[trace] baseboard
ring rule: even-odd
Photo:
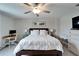
[[[68,49],[68,51],[75,55],[75,56],[79,56],[79,55],[78,55],[72,51]]]
[[[1,47],[0,46],[0,50],[1,50],[9,45],[6,45],[8,44],[5,45]]]

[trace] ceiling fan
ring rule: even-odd
[[[43,12],[46,13],[50,13],[50,11],[46,9],[46,5],[48,4],[44,3],[24,3],[24,5],[30,7],[32,9],[24,13],[25,14],[31,13],[32,12],[37,16],[39,16],[39,13]]]

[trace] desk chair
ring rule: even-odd
[[[12,34],[9,39],[9,44],[13,44],[16,45],[17,38],[18,34],[14,33],[16,34]]]
[[[10,34],[6,36],[3,37],[3,39],[5,39],[9,41],[8,46],[9,44],[9,49],[11,44],[17,45],[16,44],[17,36],[16,32],[15,34]]]

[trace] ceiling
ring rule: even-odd
[[[78,12],[79,11],[79,7],[75,7],[75,5],[78,3],[50,3],[47,5],[47,9],[51,11],[52,12],[48,14],[46,13],[41,13],[39,14],[39,18],[43,18],[52,17],[59,18],[65,15],[69,14],[73,12]],[[23,13],[30,10],[26,7],[26,8],[20,5],[20,3],[0,3],[0,12],[1,12],[5,14],[11,15],[17,18],[36,18],[37,16],[32,13],[32,12],[28,14],[25,14]]]

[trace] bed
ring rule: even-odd
[[[16,47],[14,51],[14,54],[17,56],[25,55],[28,56],[62,56],[63,50],[62,44],[61,44],[59,40],[49,35],[49,29],[47,28],[30,28],[29,31],[30,35],[21,40],[17,46]],[[39,34],[40,32],[40,36]],[[35,32],[34,33],[34,31],[35,31]]]

